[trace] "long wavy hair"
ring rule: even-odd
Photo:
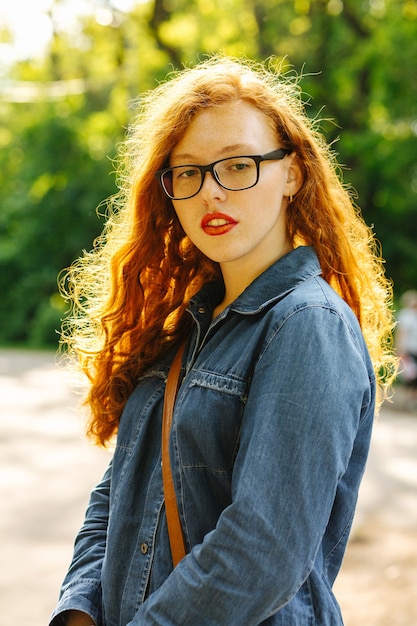
[[[297,77],[283,76],[267,65],[217,56],[190,69],[182,70],[139,100],[139,113],[131,126],[119,158],[119,193],[110,203],[106,227],[91,252],[85,254],[68,269],[61,283],[62,292],[71,302],[71,313],[63,323],[62,342],[80,365],[90,382],[86,402],[91,412],[87,434],[104,446],[116,432],[123,407],[141,375],[189,331],[189,315],[185,312],[189,300],[206,282],[221,277],[220,267],[203,255],[186,236],[169,201],[161,190],[153,174],[168,163],[170,153],[183,136],[194,116],[205,109],[240,100],[248,102],[262,111],[275,130],[280,145],[294,151],[302,172],[303,185],[287,207],[287,226],[292,245],[311,245],[317,253],[324,278],[352,308],[361,325],[379,381],[386,386],[396,371],[396,362],[392,349],[393,316],[391,310],[392,288],[385,276],[383,263],[377,243],[340,179],[336,158],[318,130],[318,124],[306,116]]]

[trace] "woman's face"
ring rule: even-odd
[[[206,173],[202,188],[196,196],[183,200],[173,200],[173,206],[184,230],[193,243],[210,259],[220,264],[222,271],[229,270],[241,274],[249,273],[253,279],[292,248],[287,235],[286,216],[287,196],[296,193],[297,175],[298,169],[294,162],[294,155],[287,155],[282,160],[261,162],[258,182],[253,188],[237,191],[230,191],[221,187],[210,172]],[[263,155],[282,147],[266,116],[254,106],[244,101],[238,101],[201,111],[195,116],[181,140],[173,149],[170,160],[170,167],[182,165],[205,165],[224,158],[247,155]]]

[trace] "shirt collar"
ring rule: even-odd
[[[260,311],[271,303],[280,299],[302,282],[314,276],[320,275],[321,271],[317,255],[312,247],[300,246],[279,259],[252,282],[245,290],[230,306],[230,310],[248,314]],[[191,311],[196,307],[207,307],[212,310],[221,300],[224,295],[224,285],[222,280],[207,283],[190,302]]]

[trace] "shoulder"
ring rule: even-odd
[[[313,359],[319,354],[332,353],[349,354],[354,358],[358,358],[363,362],[367,362],[367,369],[372,370],[365,341],[358,320],[349,306],[321,276],[313,276],[297,286],[284,297],[273,304],[265,316],[264,321],[266,325],[264,332],[266,341],[263,347],[271,349],[274,344],[277,351],[286,349],[289,359],[296,350],[305,355],[310,354]]]
[[[282,322],[288,318],[296,314],[303,319],[311,318],[312,320],[323,317],[327,320],[335,315],[357,332],[361,332],[357,318],[349,306],[321,276],[313,276],[296,286],[281,299],[275,302],[271,310],[274,316]]]

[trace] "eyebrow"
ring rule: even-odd
[[[231,153],[236,151],[240,151],[240,154],[236,154],[236,156],[245,155],[257,154],[256,150],[248,144],[233,144],[223,148],[219,151],[219,155]],[[184,164],[193,164],[194,160],[199,160],[191,154],[187,153],[179,153],[181,154],[176,154],[173,158],[174,161],[181,161],[186,163]],[[219,156],[220,160],[223,157]]]

